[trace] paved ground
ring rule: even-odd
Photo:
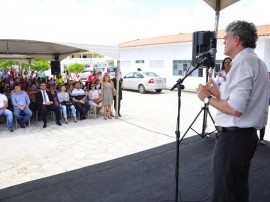
[[[160,94],[153,93],[141,94],[131,91],[124,91],[124,98],[122,102],[122,118],[109,120],[104,120],[102,116],[97,119],[92,118],[76,123],[71,122],[70,124],[60,127],[51,121],[46,129],[42,129],[42,122],[38,122],[32,121],[30,128],[23,129],[19,128],[12,133],[8,132],[5,126],[1,124],[0,141],[0,189],[25,182],[57,174],[95,164],[142,151],[175,141],[175,136],[177,112],[177,91],[172,92],[165,91]],[[184,133],[204,104],[199,101],[194,93],[183,92],[182,95],[180,126],[181,135]],[[194,124],[194,129],[200,133],[202,125],[202,113]],[[214,127],[210,120],[208,126],[207,131],[212,131]],[[266,132],[266,139],[269,140],[269,136],[270,130],[268,125]],[[186,136],[191,136],[196,133],[190,129]],[[215,110],[211,108],[211,114],[215,115]]]

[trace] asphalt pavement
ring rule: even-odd
[[[101,113],[97,119],[93,119],[91,114],[89,119],[74,123],[70,117],[70,124],[63,124],[63,126],[57,126],[54,121],[49,121],[46,129],[42,128],[42,121],[31,120],[31,127],[15,129],[13,133],[9,132],[4,124],[1,125],[0,140],[0,151],[1,155],[0,166],[0,189],[14,185],[58,174],[96,164],[143,151],[170,143],[174,142],[176,138],[175,132],[177,128],[178,103],[179,97],[177,91],[164,90],[161,93],[151,92],[144,94],[140,94],[134,91],[123,91],[123,98],[121,108],[121,118],[116,118],[104,120]],[[186,137],[197,135],[196,132],[201,134],[203,121],[203,112],[199,113],[204,105],[197,97],[195,93],[189,92],[182,92],[181,97],[180,120],[179,124],[181,138],[186,132]],[[214,124],[208,117],[206,133],[210,132],[214,130]],[[267,126],[265,139],[269,141],[269,126]],[[198,114],[200,114],[193,125],[192,129],[187,130]],[[216,110],[210,107],[210,113],[214,117]]]

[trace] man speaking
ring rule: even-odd
[[[254,52],[258,38],[255,24],[244,21],[234,21],[227,26],[225,30],[224,45],[225,45],[224,54],[232,58],[232,66],[227,76],[226,82],[223,82],[219,89],[213,80],[210,80],[205,86],[200,84],[197,89],[197,93],[200,100],[207,102],[218,110],[215,120],[216,127],[218,132],[216,144],[214,150],[212,166],[213,176],[213,202],[249,202],[249,193],[248,180],[250,163],[256,149],[258,140],[256,131],[264,127],[267,123],[268,111],[268,72],[265,64]]]

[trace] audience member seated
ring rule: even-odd
[[[36,95],[35,100],[41,113],[41,115],[44,125],[43,123],[43,128],[46,128],[47,126],[47,110],[52,111],[54,111],[56,116],[56,124],[60,126],[62,125],[60,121],[61,115],[60,108],[56,105],[55,104],[53,96],[50,91],[46,91],[46,83],[42,82],[40,84],[40,91],[36,93]]]
[[[80,84],[81,83],[77,82],[75,84],[75,89],[73,89],[72,94],[72,100],[74,101],[74,105],[75,105],[77,111],[79,111],[81,120],[86,119],[86,116],[89,110],[90,110],[90,106],[88,102],[85,100],[87,99],[86,94],[84,90],[80,88]]]
[[[58,93],[57,94],[58,101],[63,112],[63,116],[65,120],[65,123],[68,124],[67,113],[67,108],[70,108],[71,109],[75,124],[77,121],[76,114],[76,110],[74,105],[72,104],[70,100],[69,95],[66,91],[66,87],[64,85],[59,89],[62,90]]]
[[[25,92],[26,88],[26,84],[24,79],[22,78],[21,77],[19,84],[21,88],[21,90],[24,90]]]
[[[101,91],[101,88],[102,82],[100,82],[100,80],[95,80],[95,82],[94,82],[96,86],[96,89],[100,91]],[[101,80],[101,81],[102,81],[103,80]]]
[[[89,92],[89,103],[93,108],[94,112],[93,114],[94,118],[97,118],[97,113],[102,107],[102,102],[101,95],[97,89],[96,90],[96,86],[93,82],[91,85],[91,90]]]
[[[12,113],[8,108],[7,110],[8,105],[8,101],[7,97],[3,94],[0,93],[0,116],[5,116],[7,120],[7,126],[9,131],[12,132],[13,132],[12,123],[13,125],[13,117]]]
[[[21,88],[19,84],[15,84],[15,91],[12,95],[11,97],[14,111],[14,115],[18,120],[21,126],[21,128],[25,128],[25,126],[26,122],[30,119],[32,115],[32,111],[29,108],[30,103],[30,99],[28,95],[25,91],[21,91]],[[25,113],[23,114],[25,115],[21,115],[21,112]]]
[[[91,82],[90,83],[94,81],[94,77],[96,73],[96,70],[95,70],[88,76],[87,81],[87,82]]]
[[[58,74],[57,72],[56,79],[55,80],[57,85],[60,84],[64,84],[64,78],[63,80],[62,76],[60,72]]]
[[[69,83],[71,84],[66,85],[67,93],[68,91],[70,98],[72,96],[72,92],[74,88],[74,84],[73,83]]]
[[[29,97],[30,99],[30,103],[29,107],[33,114],[36,115],[38,108],[38,107],[35,101],[35,96],[37,92],[37,89],[35,84],[32,84],[28,92]]]
[[[87,94],[91,89],[91,85],[90,87],[91,83],[86,81],[85,84],[84,89]]]
[[[12,89],[11,89],[9,84],[6,84],[4,90],[3,89],[3,94],[7,97],[8,101],[8,107],[7,107],[11,112],[13,107],[12,106],[11,96],[13,92]]]

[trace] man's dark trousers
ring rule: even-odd
[[[213,178],[213,193],[212,202],[249,202],[249,187],[248,183],[250,163],[256,149],[258,140],[256,129],[252,128],[240,128],[232,127],[218,132],[217,137],[216,144],[214,150],[213,160],[212,164]]]

